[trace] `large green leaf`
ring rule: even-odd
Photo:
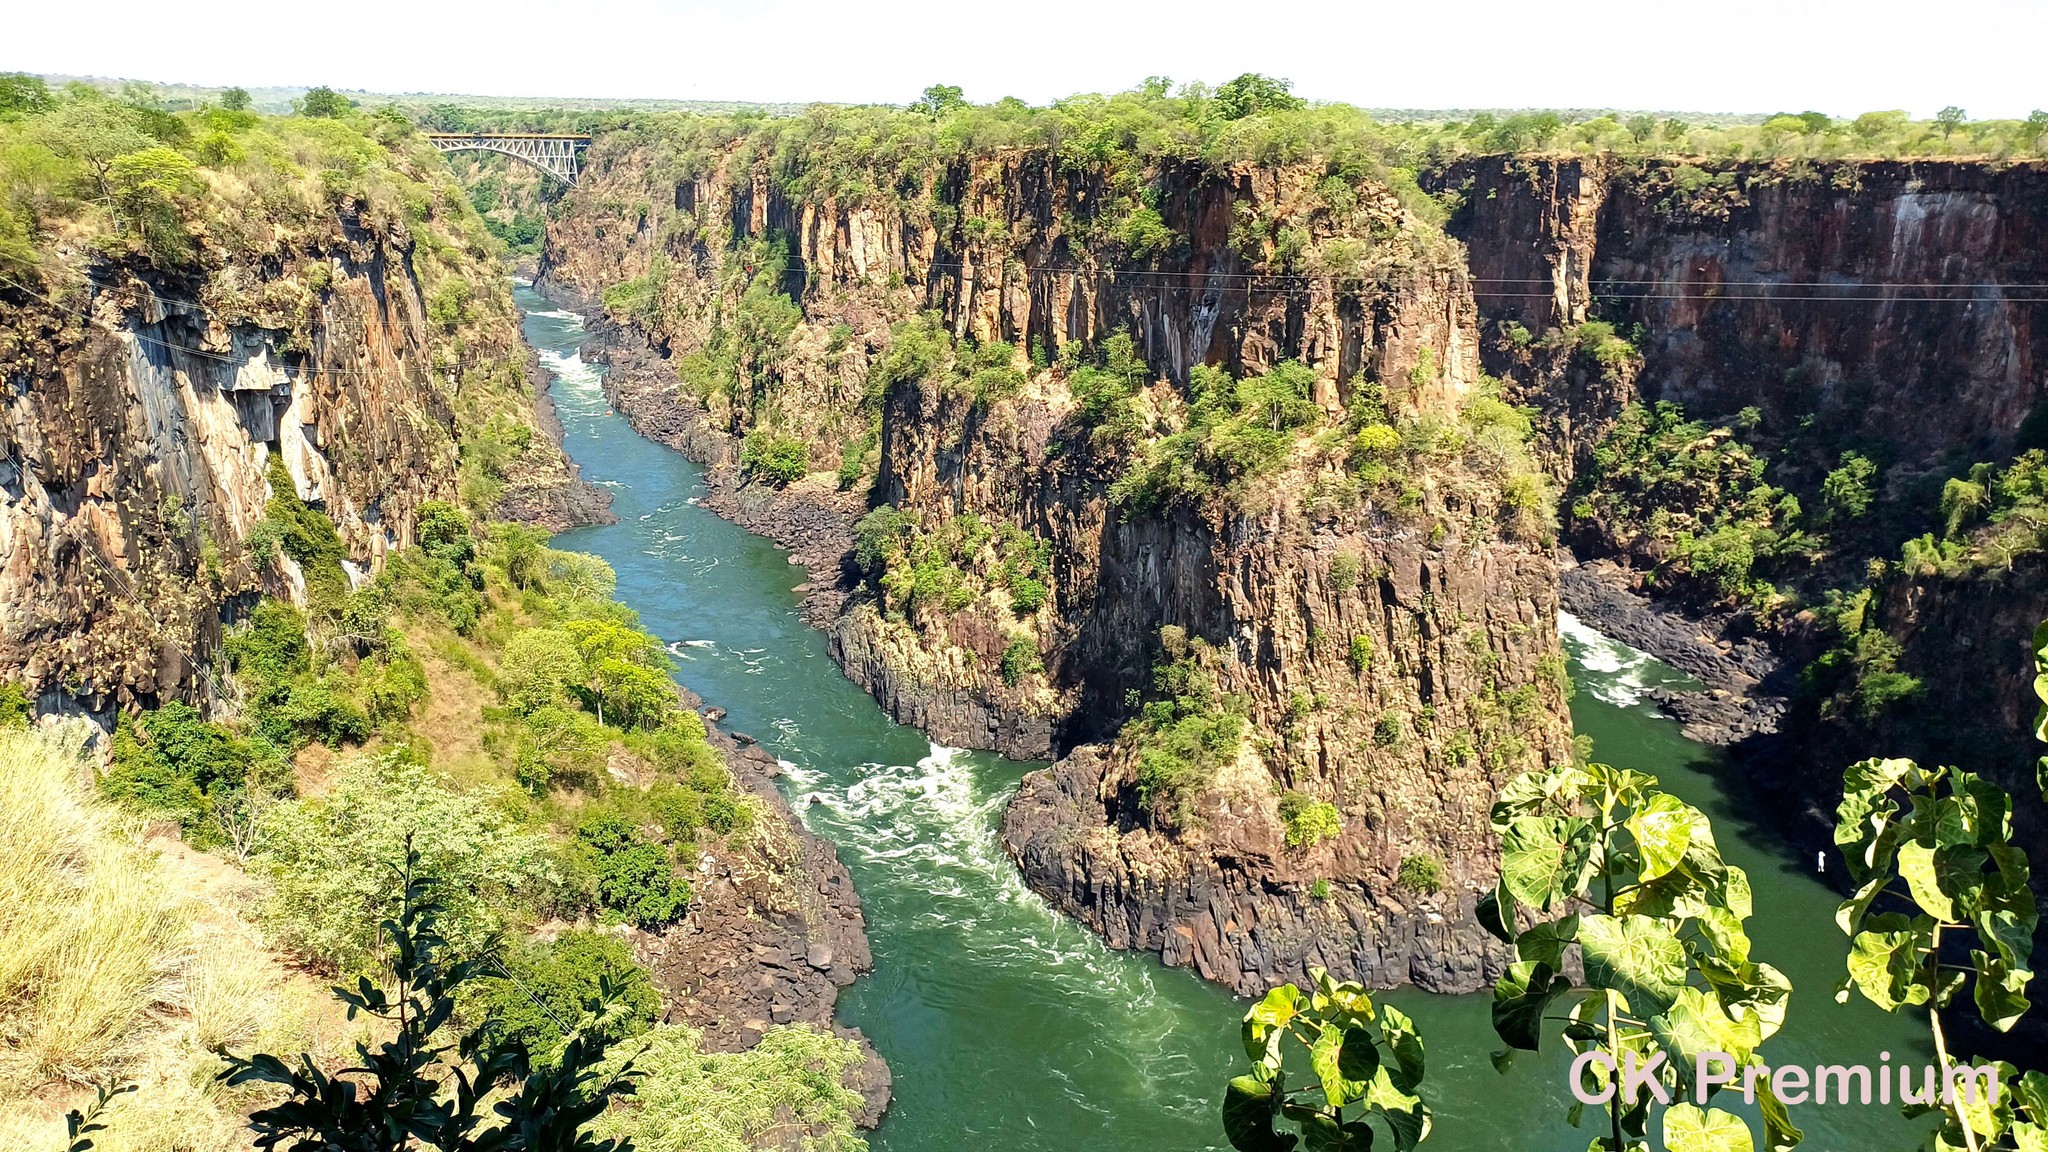
[[[1563,956],[1568,946],[1576,940],[1579,918],[1575,913],[1553,921],[1537,923],[1515,940],[1518,960],[1537,961],[1556,969],[1563,968]]]
[[[1432,1122],[1431,1114],[1425,1103],[1410,1091],[1400,1088],[1389,1073],[1389,1065],[1382,1064],[1366,1097],[1368,1106],[1379,1112],[1388,1125],[1400,1152],[1409,1152],[1428,1135]]]
[[[1941,921],[1952,921],[1955,917],[1955,911],[1948,895],[1942,892],[1935,873],[1934,858],[1935,848],[1931,845],[1914,842],[1901,845],[1897,853],[1898,873],[1907,883],[1912,896],[1923,911]]]
[[[1689,1083],[1702,1053],[1721,1053],[1733,1057],[1738,1066],[1746,1063],[1750,1055],[1762,1042],[1761,1021],[1753,1014],[1745,1013],[1740,1021],[1731,1016],[1717,999],[1698,989],[1689,987],[1682,989],[1669,1011],[1649,1020],[1650,1027],[1684,1081]]]
[[[1639,880],[1647,882],[1665,874],[1677,867],[1691,843],[1697,813],[1673,795],[1658,793],[1627,820],[1627,826],[1637,845],[1640,857]]]
[[[1646,1017],[1669,1009],[1685,982],[1687,968],[1684,947],[1667,924],[1643,916],[1614,917],[1594,915],[1582,917],[1579,936],[1587,979],[1593,985],[1621,992],[1633,1012]]]
[[[1885,1011],[1892,1011],[1903,1005],[1927,1003],[1933,992],[1921,974],[1921,953],[1929,939],[1925,932],[1906,925],[1904,916],[1887,915],[1871,918],[1870,923],[1883,929],[1862,931],[1854,938],[1847,965],[1850,980],[1864,996]]]
[[[1475,915],[1482,927],[1491,935],[1502,942],[1511,944],[1515,942],[1516,905],[1514,896],[1502,885],[1496,885],[1495,889],[1482,896],[1475,906]]]
[[[1492,1024],[1499,1037],[1511,1047],[1534,1051],[1539,1050],[1545,1012],[1550,1002],[1570,987],[1570,982],[1542,961],[1524,960],[1511,965],[1496,983],[1491,1011]]]
[[[1789,1152],[1803,1141],[1803,1131],[1792,1123],[1786,1105],[1777,1098],[1766,1076],[1761,1083],[1757,1100],[1764,1123],[1766,1152]]]
[[[1269,1084],[1251,1076],[1239,1076],[1230,1081],[1222,1110],[1222,1118],[1226,1136],[1236,1152],[1291,1152],[1299,1142],[1294,1134],[1278,1132],[1274,1126],[1282,1096],[1279,1079]]]
[[[1501,836],[1503,885],[1518,902],[1542,909],[1576,894],[1569,882],[1591,852],[1590,828],[1582,818],[1519,816],[1510,821]]]
[[[1341,1027],[1332,1025],[1324,1027],[1310,1047],[1311,1065],[1321,1083],[1329,1104],[1334,1107],[1341,1107],[1365,1094],[1372,1076],[1379,1066],[1379,1056],[1374,1037],[1369,1028],[1354,1025]]]
[[[2026,1112],[2036,1123],[2048,1125],[2048,1073],[2031,1070],[2023,1074],[2014,1087],[2013,1093],[2016,1104]]]
[[[1395,1059],[1395,1066],[1391,1071],[1392,1083],[1404,1091],[1414,1091],[1423,1079],[1426,1071],[1426,1056],[1423,1040],[1412,1019],[1398,1009],[1388,1005],[1381,1008],[1381,1026],[1383,1038]],[[1382,1070],[1387,1071],[1383,1062]]]
[[[1748,961],[1751,943],[1740,917],[1728,908],[1710,907],[1704,911],[1697,921],[1707,941],[1722,960],[1731,965],[1738,966]]]
[[[2031,1007],[2024,991],[2032,976],[2030,970],[2010,968],[2001,957],[1973,949],[1970,954],[1976,977],[1974,995],[1975,1001],[1985,1022],[2000,1032],[2008,1030]]]
[[[1746,1125],[1739,1117],[1719,1109],[1702,1109],[1690,1103],[1675,1103],[1663,1113],[1664,1144],[1669,1152],[1755,1152],[1752,1136]]]
[[[1269,1070],[1277,1070],[1280,1066],[1280,1046],[1286,1027],[1301,1011],[1304,993],[1294,984],[1286,984],[1271,990],[1245,1014],[1241,1032],[1241,1039],[1247,1055],[1253,1062]]]
[[[1860,929],[1871,905],[1890,880],[1889,874],[1881,872],[1870,877],[1850,898],[1839,905],[1836,916],[1836,922],[1845,935],[1854,936]]]
[[[1525,772],[1511,779],[1501,788],[1491,809],[1491,821],[1496,832],[1502,832],[1514,818],[1540,813],[1562,785],[1563,774],[1558,772]]]

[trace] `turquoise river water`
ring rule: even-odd
[[[1224,1147],[1217,1113],[1223,1085],[1242,1061],[1236,1031],[1246,1004],[1153,956],[1114,952],[1029,892],[994,835],[1003,806],[1030,765],[935,745],[914,729],[894,723],[829,661],[823,637],[797,616],[801,573],[776,546],[704,510],[701,470],[678,454],[639,437],[604,401],[599,370],[580,361],[581,320],[520,286],[525,334],[549,370],[569,452],[590,480],[611,489],[618,524],[566,532],[557,545],[602,555],[617,569],[620,595],[677,657],[679,678],[785,763],[784,785],[811,828],[839,848],[863,900],[876,966],[841,997],[839,1018],[869,1035],[895,1073],[895,1102],[870,1144],[876,1152],[1180,1152]],[[1755,955],[1784,969],[1796,986],[1786,1030],[1765,1049],[1774,1063],[1878,1063],[1879,1054],[1925,1059],[1921,1034],[1861,1003],[1838,1007],[1831,997],[1846,948],[1831,919],[1836,897],[1813,877],[1814,860],[1793,860],[1736,811],[1714,751],[1688,741],[1642,697],[1646,687],[1683,682],[1675,671],[1565,619],[1563,635],[1579,690],[1572,714],[1602,760],[1657,773],[1667,787],[1708,811],[1728,859],[1748,869],[1756,892]],[[1593,1133],[1569,1127],[1562,1059],[1524,1060],[1504,1076],[1492,1068],[1487,996],[1432,996],[1405,989],[1385,996],[1418,1019],[1428,1046],[1426,1094],[1437,1116],[1428,1147],[1466,1152],[1581,1152]],[[1793,1110],[1813,1150],[1849,1152],[1914,1144],[1890,1107],[1811,1105]]]

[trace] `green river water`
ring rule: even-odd
[[[1236,1034],[1245,1003],[1151,956],[1114,952],[1028,892],[994,835],[1003,806],[1030,765],[936,746],[917,730],[894,723],[829,661],[823,637],[800,620],[794,587],[805,578],[778,547],[704,510],[701,470],[678,454],[639,437],[605,403],[598,370],[580,361],[581,321],[522,286],[516,290],[527,337],[551,372],[567,450],[591,480],[611,490],[618,523],[564,533],[557,545],[602,555],[618,570],[618,593],[677,657],[680,679],[786,764],[783,786],[811,828],[839,848],[864,905],[876,966],[841,997],[840,1020],[863,1029],[894,1070],[896,1100],[870,1143],[876,1152],[1175,1152],[1223,1147],[1217,1110],[1223,1084],[1242,1061]],[[1748,869],[1756,894],[1755,955],[1787,972],[1796,988],[1786,1029],[1764,1049],[1772,1063],[1878,1063],[1881,1052],[1921,1063],[1929,1050],[1920,1032],[1861,1003],[1838,1007],[1831,998],[1846,948],[1831,919],[1837,898],[1813,877],[1814,861],[1793,859],[1741,816],[1721,787],[1717,753],[1687,740],[1641,696],[1646,687],[1684,682],[1676,672],[1565,619],[1565,643],[1580,690],[1572,714],[1602,760],[1649,771],[1711,816],[1726,857]],[[1485,995],[1442,997],[1404,990],[1386,995],[1419,1021],[1429,1049],[1425,1094],[1437,1114],[1430,1149],[1581,1152],[1593,1134],[1566,1124],[1565,1062],[1552,1053],[1497,1074]],[[1809,1105],[1793,1110],[1816,1152],[1912,1146],[1892,1107]]]

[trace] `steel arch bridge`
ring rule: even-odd
[[[514,157],[572,186],[577,183],[579,153],[590,145],[591,137],[577,135],[527,134],[432,133],[427,135],[437,149],[445,153],[468,150],[492,151]]]

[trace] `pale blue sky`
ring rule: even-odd
[[[1152,73],[1216,83],[1247,70],[1291,78],[1302,95],[1378,107],[1594,107],[1757,112],[1815,109],[1838,115],[1898,106],[1922,117],[1955,103],[1977,118],[2019,116],[2048,103],[2039,56],[2048,23],[2048,0],[1957,0],[1910,4],[1879,0],[1531,3],[1502,0],[1134,3],[1105,0],[841,2],[804,0],[710,3],[679,0],[344,0],[190,0],[166,7],[160,0],[10,0],[0,70],[111,75],[196,84],[324,85],[381,91],[780,101],[909,101],[926,83],[957,83],[977,102],[1013,95],[1038,104],[1077,91],[1120,91]]]

